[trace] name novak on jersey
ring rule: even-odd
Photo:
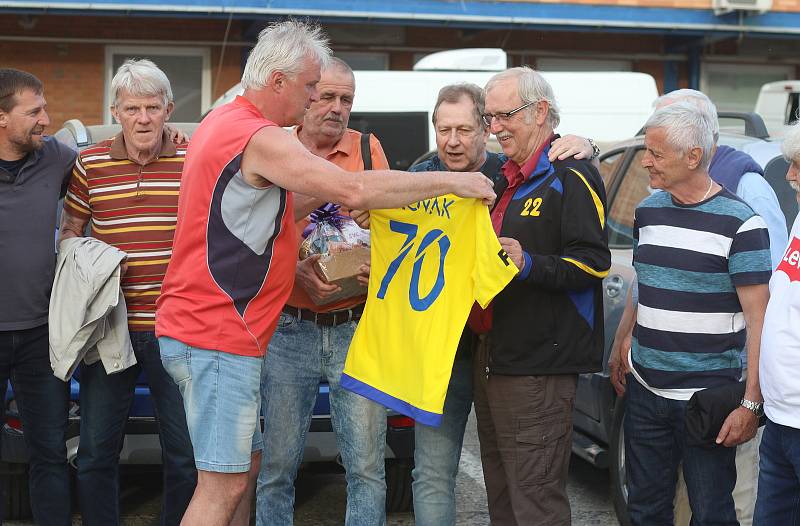
[[[446,197],[438,197],[424,200],[422,200],[408,205],[401,208],[403,210],[409,210],[415,212],[425,213],[442,217],[449,219],[453,219],[450,213],[450,207],[455,203],[455,199],[449,199]],[[501,248],[497,255],[506,266],[510,265],[510,256]],[[379,299],[383,296],[379,294]],[[541,201],[541,199],[536,200]]]
[[[408,210],[416,212],[424,212],[430,214],[435,214],[441,217],[446,216],[447,219],[451,219],[449,207],[455,203],[455,199],[449,199],[445,197],[439,197],[435,198],[424,200],[402,207],[403,210]]]

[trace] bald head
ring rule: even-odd
[[[344,75],[347,75],[354,79],[354,74],[352,68],[343,60],[337,57],[331,57],[328,62],[327,66],[323,70],[323,74],[326,72],[333,72]]]

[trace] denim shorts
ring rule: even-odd
[[[177,384],[182,396],[197,469],[205,471],[225,473],[240,473],[249,471],[252,452],[264,449],[260,424],[260,386],[262,358],[242,356],[229,353],[192,347],[172,338],[163,336],[158,338],[164,368]]]

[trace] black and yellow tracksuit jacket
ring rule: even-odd
[[[489,373],[507,375],[544,375],[592,372],[601,370],[604,345],[602,280],[608,273],[611,263],[606,230],[605,191],[599,172],[587,161],[571,159],[550,163],[547,159],[548,147],[527,179],[516,189],[503,217],[500,237],[516,238],[524,251],[525,265],[523,271],[493,300],[493,324],[489,336]],[[508,184],[504,177],[498,179],[495,188],[499,201]]]

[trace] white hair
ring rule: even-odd
[[[521,100],[525,103],[534,103],[540,101],[544,101],[548,103],[548,111],[547,122],[554,129],[560,124],[560,113],[552,87],[540,73],[527,66],[521,66],[508,69],[493,76],[487,83],[484,90],[487,92],[496,84],[507,79],[517,79],[517,84],[518,94]]]
[[[280,71],[291,77],[295,77],[301,72],[308,57],[318,62],[323,70],[327,66],[331,53],[327,38],[319,26],[297,20],[291,19],[286,21],[273,23],[260,33],[256,44],[248,57],[241,80],[242,87],[246,89],[262,89],[270,75],[275,71]]]
[[[174,99],[169,80],[163,71],[151,61],[146,59],[128,59],[118,69],[111,82],[111,91],[114,108],[119,104],[120,95],[123,91],[134,97],[146,97],[161,96],[166,107]]]
[[[697,90],[685,88],[674,90],[661,96],[654,101],[653,106],[656,110],[675,102],[688,102],[694,105],[701,111],[706,113],[713,127],[714,140],[715,144],[719,138],[719,121],[716,107],[707,95]]]
[[[645,130],[653,128],[665,128],[668,144],[678,151],[686,154],[693,148],[699,147],[703,152],[700,165],[703,169],[709,167],[715,143],[713,133],[714,128],[707,113],[699,109],[696,105],[689,102],[684,101],[670,104],[659,109],[650,117],[645,125]]]
[[[786,134],[785,134],[781,149],[784,156],[790,162],[800,163],[800,120],[790,127]]]

